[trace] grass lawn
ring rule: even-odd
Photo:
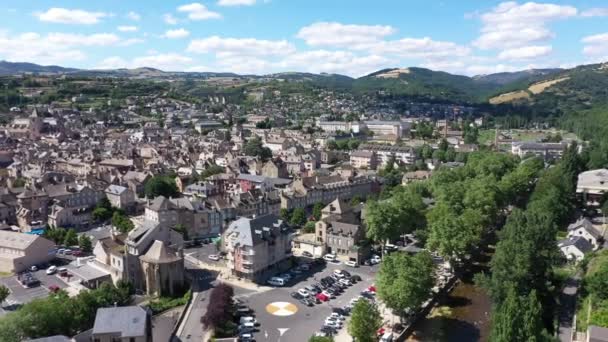
[[[590,311],[591,300],[588,296],[583,299],[577,301],[576,324],[576,330],[580,332],[587,332],[588,315]]]

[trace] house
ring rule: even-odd
[[[126,187],[112,184],[105,189],[105,194],[109,201],[112,206],[116,208],[122,209],[128,212],[135,204],[135,193],[130,189]]]
[[[91,337],[93,342],[152,342],[152,329],[150,316],[148,312],[141,307],[137,306],[129,306],[125,307],[121,307],[99,308],[97,311]]]
[[[47,263],[54,258],[56,246],[53,242],[37,235],[0,230],[0,272],[11,273],[17,273],[25,270],[32,266]]]
[[[597,230],[590,221],[586,218],[582,218],[577,221],[573,223],[568,226],[568,238],[581,237],[585,239],[592,245],[594,250],[598,249],[603,241],[603,233]]]
[[[224,248],[227,254],[227,266],[233,275],[242,278],[257,282],[263,282],[269,277],[284,270],[290,266],[292,231],[278,215],[271,214],[252,218],[241,218],[231,223],[223,234]]]
[[[410,147],[404,146],[396,146],[377,144],[362,144],[358,149],[358,151],[369,152],[375,152],[377,156],[377,162],[380,166],[384,167],[392,160],[400,164],[404,164],[409,165],[414,164],[416,160],[416,155],[414,149]]]
[[[581,261],[587,253],[593,251],[593,247],[590,242],[581,236],[576,236],[558,242],[558,247],[560,250],[568,260]]]
[[[564,152],[568,146],[568,143],[564,142],[556,143],[525,142],[513,142],[512,144],[511,153],[520,157],[521,158],[528,156],[537,156],[543,158],[543,160],[549,161],[557,159],[560,159]]]
[[[113,234],[112,236],[97,240],[97,241],[93,249],[94,260],[88,261],[92,264],[108,272],[112,278],[112,282],[116,284],[120,280],[127,279],[126,268],[126,248],[124,242],[124,237],[120,238]]]
[[[142,267],[146,285],[146,294],[150,296],[175,296],[183,291],[185,275],[183,249],[175,250],[162,241],[156,240],[144,255],[140,257]]]
[[[608,169],[597,169],[584,172],[578,175],[577,186],[576,190],[577,196],[579,196],[587,206],[596,207],[601,205],[605,194],[608,193]]]
[[[341,258],[359,263],[363,261],[367,256],[368,249],[362,248],[362,242],[364,242],[365,234],[360,217],[360,212],[356,212],[350,205],[338,198],[322,209],[322,217],[315,225],[315,229],[316,241],[325,244],[326,253],[331,253],[336,255]]]
[[[406,185],[412,182],[425,180],[430,178],[431,174],[431,172],[430,171],[422,170],[416,170],[418,171],[406,172],[404,175],[402,179],[402,185]]]
[[[281,159],[277,158],[277,159],[267,161],[262,168],[261,175],[266,177],[275,178],[287,178],[289,175],[286,164]]]
[[[361,169],[375,170],[377,166],[378,161],[377,159],[377,155],[375,151],[361,151],[357,150],[350,154],[350,163],[354,168]]]

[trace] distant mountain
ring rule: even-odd
[[[36,64],[31,63],[19,62],[9,62],[4,60],[0,62],[0,75],[8,75],[28,73],[64,73],[77,71],[79,69],[70,68],[66,68],[58,66],[50,65],[52,66],[44,66]]]
[[[564,70],[559,68],[554,68],[552,69],[532,69],[514,72],[504,72],[485,75],[478,75],[473,77],[474,80],[482,82],[485,82],[502,85],[507,85],[507,84],[524,80],[537,79],[541,79],[549,75],[555,74],[560,72]]]

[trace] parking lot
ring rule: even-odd
[[[30,272],[40,281],[39,285],[29,288],[23,287],[18,281],[16,276],[4,277],[0,278],[0,284],[4,285],[9,288],[11,292],[8,298],[3,304],[3,310],[12,310],[23,304],[24,304],[38,298],[43,298],[48,296],[49,292],[49,287],[53,286],[53,285],[63,289],[68,286],[58,275],[47,275],[46,270],[42,269],[35,272]],[[0,309],[0,314],[5,313]]]
[[[332,312],[334,308],[341,308],[349,304],[353,298],[357,297],[373,283],[378,266],[363,266],[356,268],[328,263],[301,275],[296,279],[289,282],[288,286],[273,288],[272,290],[261,293],[249,294],[240,298],[249,307],[254,310],[256,319],[260,326],[254,334],[255,341],[307,341],[315,332],[319,332],[325,320]],[[337,269],[347,270],[351,275],[359,275],[362,280],[348,287],[334,299],[312,306],[308,306],[293,298],[290,294],[312,284],[319,283],[322,278],[329,276]],[[345,323],[342,329],[346,329]]]

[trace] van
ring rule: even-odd
[[[387,332],[381,337],[380,342],[392,342],[393,340],[393,333],[391,332]]]
[[[324,260],[332,262],[336,260],[336,256],[333,254],[326,254],[323,258]]]
[[[281,278],[277,277],[273,277],[267,281],[268,284],[274,286],[284,286],[285,284],[285,280]]]

